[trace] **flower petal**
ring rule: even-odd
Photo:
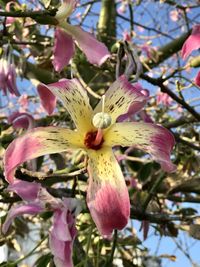
[[[82,141],[78,133],[71,130],[57,127],[39,127],[41,128],[36,128],[28,132],[22,136],[14,140],[8,147],[5,153],[4,159],[5,173],[6,180],[10,183],[14,183],[14,178],[15,168],[22,163],[29,160],[46,154],[50,154],[62,152],[70,148],[75,148],[80,147]]]
[[[55,95],[49,90],[48,89],[45,84],[39,84],[37,88],[38,93],[41,101],[41,104],[48,114],[51,115],[53,112],[56,106],[56,101],[57,103]]]
[[[50,232],[49,239],[49,243],[51,251],[54,256],[54,262],[56,266],[57,267],[61,267],[65,266],[69,267],[73,267],[72,254],[72,250],[73,242],[71,241],[63,241],[59,240],[58,238],[51,233]]]
[[[36,200],[36,199],[38,195],[39,189],[40,191],[41,185],[39,183],[23,181],[24,180],[15,180],[14,183],[10,184],[7,189],[9,191],[13,191],[17,194],[24,200],[28,201],[32,201]]]
[[[55,40],[53,54],[54,55],[53,62],[52,61],[55,70],[59,72],[68,64],[74,53],[74,42],[71,36],[61,29],[57,27],[55,31]]]
[[[200,24],[196,25],[194,25],[191,35],[189,36],[183,45],[181,53],[182,58],[185,59],[191,54],[193,50],[196,50],[200,48]]]
[[[5,234],[8,230],[9,227],[12,222],[13,219],[18,216],[25,214],[35,214],[39,213],[43,211],[43,209],[39,204],[33,203],[31,204],[23,205],[13,206],[10,210],[7,216],[6,220],[3,225],[2,230],[3,233]]]
[[[123,75],[117,79],[111,86],[105,94],[105,106],[104,111],[109,114],[112,118],[112,123],[114,123],[119,116],[124,114],[128,112],[129,113],[133,114],[141,109],[145,104],[148,98],[149,97],[144,94],[143,94],[141,89],[137,86],[135,86],[128,82],[127,78]],[[101,100],[96,107],[94,111],[95,114],[102,111],[102,100]]]
[[[75,226],[75,219],[73,215],[71,210],[67,207],[62,207],[61,209],[57,209],[54,213],[53,223],[53,227],[50,233],[50,245],[51,251],[54,256],[54,261],[57,267],[60,266],[60,267],[65,266],[73,266],[72,257],[72,249],[74,240],[77,233]],[[68,206],[67,202],[64,204]]]
[[[97,227],[101,234],[107,238],[110,238],[112,233],[114,229],[123,229],[126,225],[128,221],[130,213],[130,204],[128,192],[122,172],[118,163],[112,152],[111,148],[104,148],[97,151],[93,150],[88,150],[89,162],[88,161],[89,180],[89,184],[87,192],[87,204],[90,211],[92,217]]]
[[[87,132],[93,128],[91,121],[92,111],[92,109],[89,103],[89,98],[88,98],[86,90],[85,90],[77,79],[73,79],[69,80],[67,79],[63,79],[59,81],[58,82],[47,85],[41,84],[37,87],[41,91],[49,90],[63,102],[63,104],[69,113],[76,126],[78,131],[83,135]]]
[[[163,170],[170,172],[175,171],[176,167],[170,160],[170,154],[175,143],[173,135],[166,129],[161,126],[156,125],[151,123],[147,123],[133,122],[134,123],[127,122],[122,123],[117,123],[113,125],[106,133],[104,137],[105,140],[104,145],[107,146],[113,146],[117,145],[126,146],[133,146],[146,152],[152,155],[155,160],[160,163]]]
[[[16,96],[20,96],[20,94],[17,88],[16,81],[16,73],[15,68],[13,64],[12,64],[8,66],[7,81],[7,86],[10,93],[16,95]]]
[[[195,78],[195,81],[194,81],[196,85],[200,87],[200,70]]]
[[[88,60],[91,64],[96,64],[100,66],[101,65],[110,57],[110,54],[107,48],[103,43],[99,41],[91,34],[87,32],[86,32],[78,26],[71,25],[67,24],[65,24],[65,27],[68,33],[72,35],[77,42],[81,49],[85,54]]]
[[[72,240],[68,226],[66,219],[67,217],[67,210],[61,211],[63,210],[56,210],[58,211],[54,212],[54,226],[52,230],[52,234],[58,239],[62,241],[70,241]]]

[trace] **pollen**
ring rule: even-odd
[[[97,150],[101,149],[102,145],[104,141],[104,139],[102,138],[100,143],[96,144],[96,139],[98,131],[94,131],[96,132],[88,132],[85,137],[84,142],[84,143],[86,147],[87,148],[95,150]]]

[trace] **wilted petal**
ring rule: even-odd
[[[14,128],[16,129],[21,128],[25,129],[29,129],[33,128],[34,122],[34,118],[30,114],[23,112],[25,113],[15,112],[11,114],[8,118],[8,122],[13,125]]]
[[[142,91],[143,89],[128,82],[127,78],[123,75],[124,76],[119,77],[111,86],[105,94],[105,106],[104,111],[109,114],[112,118],[112,123],[114,123],[118,117],[128,112],[128,114],[133,114],[141,109],[145,104],[148,98],[148,96],[146,96],[146,91]],[[94,111],[95,114],[102,111],[102,101],[100,101],[96,107]]]
[[[56,210],[58,211],[54,212],[54,226],[52,232],[53,235],[57,237],[56,238],[62,241],[70,241],[72,240],[68,226],[67,221],[67,210],[61,211],[63,210]]]
[[[189,36],[183,45],[181,53],[182,58],[185,59],[191,54],[193,50],[196,50],[200,48],[200,24],[196,25],[194,25],[191,35]]]
[[[59,81],[58,82],[47,85],[43,84],[40,84],[37,89],[45,95],[45,91],[50,91],[63,102],[64,107],[66,108],[75,124],[78,130],[83,136],[87,132],[93,127],[91,123],[92,109],[89,103],[89,98],[88,98],[86,90],[85,90],[77,79],[73,79],[69,80],[67,79],[63,79]]]
[[[104,137],[105,139],[104,146],[114,146],[118,145],[130,147],[131,146],[142,150],[152,155],[153,159],[160,163],[163,170],[170,172],[175,171],[176,167],[170,160],[170,154],[175,143],[173,135],[166,129],[161,126],[149,123],[129,122],[122,123],[117,123],[111,126],[111,127],[106,133]]]
[[[54,261],[57,267],[69,266],[69,267],[73,266],[72,257],[72,249],[74,240],[77,233],[75,226],[75,217],[73,213],[72,212],[70,205],[68,205],[69,201],[65,203],[66,206],[56,210],[54,213],[53,222],[53,227],[51,232],[50,233],[50,245],[51,251],[54,256]]]
[[[2,230],[3,233],[5,234],[8,230],[9,227],[12,222],[13,219],[18,216],[25,214],[36,214],[43,211],[43,209],[39,204],[34,203],[30,204],[17,206],[13,206],[10,210],[7,216],[6,220],[3,225]]]
[[[74,42],[71,36],[59,28],[57,27],[55,31],[55,41],[53,53],[54,56],[53,61],[53,65],[55,70],[59,72],[68,64],[74,53]]]
[[[195,84],[199,86],[200,88],[200,70],[195,78]]]
[[[110,54],[107,48],[103,43],[99,41],[91,34],[87,32],[86,32],[78,26],[74,26],[67,24],[65,28],[74,38],[77,42],[81,49],[85,54],[88,60],[91,64],[96,64],[100,66],[101,65],[110,57]]]
[[[9,183],[13,183],[14,179],[15,168],[24,162],[43,155],[57,153],[65,151],[69,148],[75,148],[79,147],[82,141],[78,133],[71,130],[57,127],[40,127],[27,132],[27,133],[16,139],[9,145],[5,153],[4,159],[5,173],[6,178]]]
[[[112,152],[111,148],[104,148],[96,151],[92,150],[88,150],[89,162],[88,161],[89,180],[89,184],[87,192],[87,204],[90,211],[92,217],[97,227],[101,234],[105,237],[110,238],[112,233],[114,229],[123,229],[126,225],[128,221],[130,213],[130,204],[128,192],[122,172],[118,163]]]
[[[51,251],[51,252],[54,256],[54,262],[56,266],[57,267],[61,267],[65,266],[69,267],[73,267],[72,254],[73,242],[71,241],[62,241],[60,240],[55,236],[50,233],[49,239],[49,243]]]
[[[38,197],[38,193],[41,187],[41,185],[39,183],[23,181],[24,180],[15,180],[14,183],[10,184],[7,189],[9,191],[13,191],[20,196],[23,200],[30,201],[34,201]]]
[[[15,68],[13,64],[12,64],[8,66],[7,81],[7,86],[10,93],[16,95],[16,96],[20,96],[20,94],[17,88],[16,81],[16,73]]]

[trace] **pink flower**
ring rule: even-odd
[[[64,0],[58,11],[56,15],[56,19],[58,20],[58,26],[55,31],[55,41],[53,53],[54,55],[53,61],[53,65],[56,71],[61,71],[64,67],[64,66],[68,64],[73,55],[75,50],[74,45],[75,41],[77,42],[81,49],[85,54],[88,60],[91,64],[95,64],[100,65],[104,63],[110,55],[109,51],[104,44],[96,40],[94,36],[90,33],[86,32],[78,26],[73,26],[66,22],[66,18],[72,13],[76,5],[76,0]]]
[[[22,197],[27,203],[15,205],[11,208],[3,225],[2,230],[4,234],[7,232],[10,225],[15,217],[20,216],[26,214],[35,215],[44,211],[49,210],[53,211],[53,226],[50,232],[49,237],[49,243],[51,251],[54,257],[54,262],[57,267],[62,267],[64,266],[73,267],[72,257],[72,253],[73,243],[77,233],[75,226],[75,217],[80,211],[80,203],[78,200],[69,198],[70,199],[63,198],[63,200],[57,199],[51,196],[40,184],[27,182],[19,180],[8,186],[8,191],[13,191]]]
[[[28,99],[28,95],[26,94],[21,95],[18,99],[18,102],[20,106],[20,111],[23,112],[21,111],[25,112],[26,111],[28,107],[28,102],[29,104]]]
[[[167,94],[162,92],[158,92],[156,96],[156,101],[157,105],[161,104],[165,106],[170,106],[173,101],[171,97]]]
[[[9,62],[3,58],[1,58],[0,61],[0,90],[1,88],[6,96],[8,91],[12,94],[18,96],[20,96],[20,94],[17,88],[16,83],[16,74],[15,67],[13,64],[9,64]]]
[[[196,85],[200,87],[200,70],[195,78],[195,81],[194,81]]]
[[[152,155],[153,159],[160,163],[163,169],[170,172],[175,170],[175,167],[170,160],[170,154],[174,144],[174,139],[170,132],[162,127],[153,123],[135,122],[116,122],[119,116],[128,112],[131,106],[132,111],[137,112],[144,106],[148,97],[142,93],[137,87],[129,83],[126,77],[123,75],[116,80],[110,87],[105,94],[105,98],[100,101],[94,109],[90,106],[88,96],[86,91],[77,79],[63,79],[55,83],[47,85],[41,84],[39,87],[40,91],[48,92],[49,91],[61,100],[72,118],[76,127],[76,131],[61,127],[40,127],[30,131],[16,139],[10,144],[6,151],[4,159],[5,173],[5,177],[10,184],[16,180],[14,176],[16,167],[28,160],[47,154],[63,152],[70,148],[73,149],[83,149],[88,155],[88,165],[89,183],[87,191],[87,204],[93,219],[96,224],[99,231],[105,237],[110,238],[114,229],[123,229],[126,225],[128,221],[130,213],[130,203],[129,196],[124,177],[119,165],[113,153],[112,147],[119,146],[127,147],[133,146],[146,152]],[[105,110],[102,113],[102,104]]]
[[[200,24],[198,24],[193,26],[193,29],[191,34],[184,43],[182,48],[181,55],[183,59],[185,59],[191,54],[193,50],[196,50],[200,48]]]

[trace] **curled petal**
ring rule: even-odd
[[[5,173],[6,180],[10,183],[14,183],[14,178],[15,168],[24,162],[43,155],[57,153],[65,151],[69,148],[78,148],[82,141],[78,133],[75,132],[68,129],[61,128],[57,127],[40,127],[30,131],[18,138],[13,141],[8,147],[5,153],[4,159]]]
[[[48,89],[46,85],[40,84],[39,84],[37,88],[38,93],[41,101],[41,103],[43,107],[50,116],[53,112],[56,106],[56,98],[54,94],[49,90]]]
[[[110,238],[114,229],[123,229],[126,225],[128,221],[130,213],[130,204],[128,192],[123,175],[120,168],[118,163],[113,154],[111,148],[104,148],[97,151],[91,150],[88,151],[89,160],[88,164],[89,180],[89,184],[87,192],[87,204],[90,211],[92,217],[100,233],[106,238]]]
[[[35,214],[39,213],[43,211],[43,209],[39,204],[33,203],[32,204],[22,205],[12,207],[9,212],[7,216],[6,220],[3,225],[2,230],[3,233],[5,234],[8,230],[9,227],[12,222],[13,219],[18,216],[25,214]]]
[[[42,84],[41,83],[38,87],[38,91],[43,91],[44,96],[45,95],[45,91],[49,91],[57,97],[62,101],[65,108],[66,108],[70,115],[76,126],[78,131],[83,135],[87,132],[93,128],[92,124],[90,119],[92,114],[92,109],[89,103],[89,98],[88,98],[86,90],[85,90],[77,79],[73,79],[69,80],[67,79],[63,79],[59,81],[48,85]]]
[[[140,110],[145,104],[148,98],[148,97],[145,90],[145,93],[142,91],[143,89],[128,82],[127,78],[123,75],[117,79],[111,86],[105,94],[105,104],[104,111],[110,115],[112,119],[112,123],[114,123],[119,116],[120,116],[122,120],[122,116],[121,115],[129,113],[133,114]],[[101,112],[102,106],[102,101],[100,101],[96,107],[94,111],[95,114],[99,112]]]
[[[183,45],[181,53],[182,58],[185,59],[191,54],[193,50],[196,50],[200,48],[200,24],[196,25],[194,25],[191,35],[189,36]]]
[[[78,26],[74,26],[67,24],[65,27],[68,33],[72,35],[77,42],[81,49],[85,54],[88,60],[91,64],[96,64],[100,66],[101,65],[110,57],[110,54],[106,46],[101,42],[97,40],[96,39],[93,35],[87,32],[86,32]]]
[[[11,114],[8,118],[8,122],[12,124],[15,129],[21,128],[25,129],[29,129],[33,128],[34,123],[34,119],[31,114],[25,113],[15,112]]]
[[[77,2],[76,0],[63,0],[63,2],[59,8],[56,14],[55,18],[60,21],[64,20],[69,16],[70,16],[76,6]]]
[[[195,78],[195,81],[194,81],[196,85],[200,87],[200,70]]]
[[[162,168],[166,171],[171,172],[175,171],[176,167],[170,160],[170,154],[172,150],[175,143],[173,135],[166,129],[161,126],[156,125],[151,123],[143,123],[135,122],[129,123],[123,122],[125,123],[117,123],[113,125],[106,133],[104,137],[105,139],[104,146],[113,146],[117,145],[126,146],[132,146],[136,148],[140,149],[152,155],[155,160],[160,163]]]
[[[24,200],[29,201],[33,201],[37,199],[39,191],[41,187],[41,185],[37,183],[33,182],[29,182],[20,180],[15,180],[14,183],[10,184],[7,189],[9,191],[13,191],[17,194]]]
[[[59,72],[68,64],[74,53],[74,42],[71,36],[69,35],[61,29],[57,27],[55,31],[55,41],[53,53],[54,56],[53,61],[53,65],[55,70]]]

